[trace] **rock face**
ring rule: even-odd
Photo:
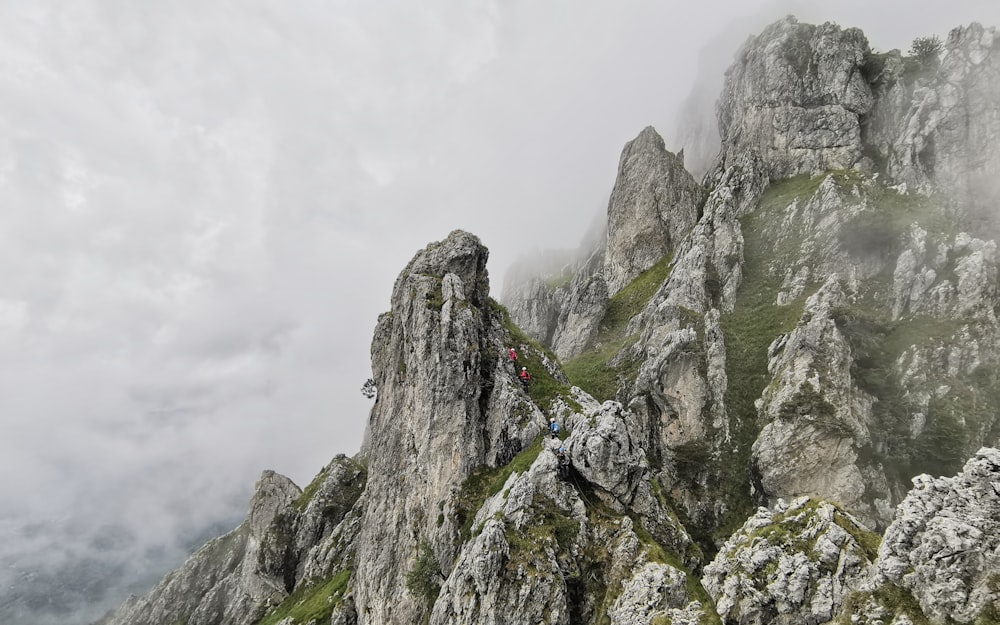
[[[866,137],[891,179],[914,189],[943,188],[960,199],[970,212],[993,225],[996,220],[983,211],[991,211],[1000,190],[992,173],[1000,169],[1000,150],[993,139],[1000,130],[1000,37],[995,29],[974,24],[951,31],[940,53],[924,59],[902,59],[897,52],[874,56],[868,64],[877,97]]]
[[[800,497],[789,505],[780,500],[773,510],[761,509],[752,517],[725,544],[714,561],[705,568],[703,582],[715,601],[718,612],[724,623],[743,625],[806,625],[826,623],[836,616],[848,595],[862,585],[874,557],[878,538],[831,504]]]
[[[650,268],[673,251],[680,240],[695,224],[704,195],[700,186],[684,168],[683,160],[667,151],[662,139],[652,127],[647,127],[637,137],[626,145],[622,153],[615,185],[612,191],[608,211],[608,231],[603,272],[609,296],[613,296],[645,270]]]
[[[429,246],[415,257],[395,282],[391,311],[381,316],[372,345],[372,367],[379,394],[370,418],[366,452],[369,462],[368,498],[357,546],[355,594],[359,623],[410,623],[419,621],[426,606],[406,591],[406,576],[422,544],[429,545],[442,571],[447,571],[456,557],[449,502],[471,470],[496,457],[501,440],[487,440],[483,432],[507,432],[508,414],[489,411],[492,391],[502,363],[497,357],[503,342],[493,339],[488,298],[487,250],[475,236],[456,230],[444,241]]]
[[[852,510],[865,512],[870,524],[874,524],[874,512],[865,504],[866,480],[857,464],[859,449],[870,442],[867,422],[863,420],[871,411],[872,398],[855,387],[850,377],[851,354],[849,346],[837,327],[831,311],[846,304],[845,295],[833,275],[821,289],[807,300],[803,317],[809,320],[798,325],[793,332],[776,340],[769,349],[769,369],[775,382],[764,391],[759,414],[767,421],[753,447],[754,456],[765,492],[776,498],[790,498],[817,493],[841,504]]]
[[[914,488],[896,510],[895,518],[887,530],[879,553],[874,582],[875,587],[890,585],[907,590],[915,598],[924,614],[934,622],[945,622],[947,618],[959,622],[972,622],[981,616],[1000,613],[1000,450],[984,448],[967,463],[962,473],[954,477],[934,478],[925,475],[914,478]]]
[[[377,395],[358,458],[336,457],[304,491],[270,471],[263,475],[244,525],[206,546],[143,599],[130,599],[105,624],[280,625],[500,624],[823,623],[988,623],[1000,621],[1000,416],[1000,276],[996,241],[983,224],[982,195],[954,189],[965,180],[1000,180],[1000,160],[985,137],[997,129],[996,31],[975,25],[954,31],[936,59],[872,53],[862,32],[787,18],[747,41],[729,71],[718,109],[722,152],[698,185],[650,127],[623,150],[603,242],[548,256],[539,272],[518,271],[505,309],[489,299],[486,249],[474,235],[458,231],[418,252],[394,283],[390,310],[380,317],[371,348]],[[526,389],[515,378],[519,366],[530,366],[535,381]],[[558,438],[543,434],[552,419],[564,427]],[[506,355],[511,345],[522,355],[515,366]]]
[[[748,151],[757,152],[765,159],[772,180],[797,174],[852,167],[862,155],[861,118],[869,112],[873,104],[871,89],[860,71],[869,49],[867,39],[859,29],[844,29],[829,23],[818,26],[800,23],[791,17],[771,25],[746,43],[729,71],[718,108],[719,125],[723,146],[722,160],[727,163]]]
[[[573,278],[569,288],[569,292],[559,309],[558,319],[551,341],[552,348],[558,357],[567,359],[584,351],[598,332],[600,323],[606,314],[609,299],[608,286],[603,273],[603,253],[594,253],[584,264]]]
[[[484,378],[491,376],[482,350],[487,343],[484,309],[488,292],[487,251],[474,236],[457,232],[441,243],[431,245],[415,257],[395,282],[391,310],[380,318],[372,345],[372,365],[379,396],[370,416],[367,453],[369,460],[369,494],[363,518],[380,521],[364,524],[358,540],[355,601],[362,623],[417,622],[420,618],[420,606],[406,592],[405,575],[421,541],[431,543],[436,557],[447,564],[452,559],[450,527],[435,524],[442,505],[470,471],[482,462],[487,449],[479,432],[484,420],[480,404]]]

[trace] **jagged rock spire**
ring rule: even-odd
[[[357,545],[356,602],[361,623],[411,623],[420,621],[421,600],[406,593],[405,576],[421,542],[431,544],[436,558],[446,567],[454,556],[452,528],[444,509],[451,495],[473,468],[484,462],[484,415],[480,405],[484,384],[484,349],[488,342],[485,305],[488,299],[487,250],[475,235],[455,230],[443,241],[429,245],[415,256],[395,282],[390,311],[380,317],[372,343],[372,370],[380,393],[370,416],[366,450],[369,468],[365,522]]]
[[[679,241],[697,222],[699,208],[705,193],[684,167],[683,159],[666,150],[663,140],[653,127],[649,126],[625,146],[621,155],[617,177],[608,208],[608,230],[604,262],[604,278],[609,296],[613,296],[641,273],[654,265],[673,250]]]

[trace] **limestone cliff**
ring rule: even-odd
[[[543,424],[541,414],[515,389],[508,364],[499,357],[510,342],[504,339],[497,314],[488,301],[487,249],[471,234],[455,231],[444,241],[430,245],[415,257],[395,282],[391,310],[380,318],[372,345],[372,366],[379,395],[370,417],[366,448],[369,470],[363,525],[357,543],[355,602],[363,623],[417,622],[425,608],[406,591],[405,576],[422,543],[428,545],[443,575],[456,559],[452,503],[466,477],[481,464],[494,465],[505,461],[533,439]]]
[[[829,23],[818,26],[799,23],[792,17],[771,25],[744,45],[730,70],[718,105],[719,124],[723,147],[720,159],[724,165],[748,151],[755,151],[763,157],[770,176],[775,179],[825,170],[851,167],[860,159],[862,152],[861,121],[874,104],[871,89],[860,69],[869,48],[865,35],[858,29],[844,29]]]

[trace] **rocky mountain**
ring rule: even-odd
[[[1000,171],[1000,151],[990,143],[1000,119],[1000,34],[975,24],[954,30],[942,46],[922,46],[919,54],[874,53],[862,31],[783,19],[746,41],[727,74],[717,110],[721,151],[701,182],[649,127],[624,147],[602,241],[543,265],[558,268],[533,275],[521,270],[505,288],[503,306],[490,297],[486,249],[474,235],[458,231],[418,252],[394,283],[390,310],[380,316],[371,347],[376,394],[364,445],[355,458],[335,457],[304,490],[272,471],[263,473],[242,526],[207,544],[142,598],[132,597],[101,625],[533,624],[1000,623],[1000,459],[998,289],[993,182]],[[527,386],[518,377],[522,366],[533,375]]]

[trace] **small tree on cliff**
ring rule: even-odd
[[[942,40],[936,35],[916,38],[912,42],[909,54],[923,63],[936,61],[943,47]]]
[[[424,599],[428,609],[433,605],[440,591],[441,581],[445,578],[441,573],[439,564],[432,548],[428,542],[422,540],[418,546],[417,557],[413,567],[406,575],[406,587],[413,594]]]
[[[364,396],[369,399],[373,399],[377,394],[377,386],[373,378],[370,378],[366,380],[361,388],[361,391]]]

